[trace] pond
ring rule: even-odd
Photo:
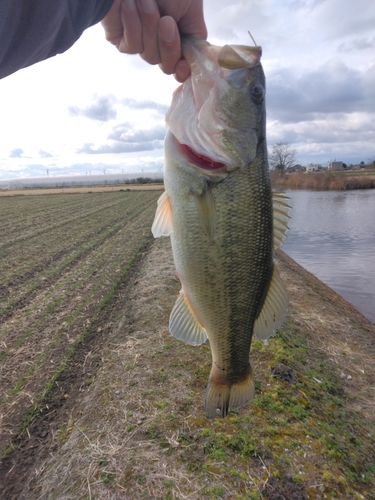
[[[375,189],[370,190],[328,191],[287,190],[286,194],[291,198],[290,202],[292,206],[290,228],[282,248],[288,255],[351,303],[369,319],[375,323]]]

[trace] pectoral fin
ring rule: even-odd
[[[274,227],[273,238],[274,248],[275,250],[280,247],[283,241],[286,236],[286,233],[289,228],[287,224],[289,219],[292,218],[287,214],[291,208],[286,201],[290,199],[283,193],[279,192],[272,192],[273,210],[273,223]]]
[[[203,229],[210,241],[213,241],[216,229],[217,220],[215,204],[213,196],[209,187],[206,187],[202,194],[194,194],[194,198],[196,202],[197,209],[200,222]]]
[[[273,274],[266,298],[262,309],[254,325],[254,333],[260,340],[266,340],[275,333],[275,331],[281,327],[285,319],[288,305],[288,297],[286,288],[280,276],[276,266],[274,264]]]
[[[201,324],[198,321],[188,302],[188,301],[182,289],[172,310],[169,322],[169,330],[174,337],[187,343],[193,345],[199,345],[203,343],[207,340],[207,335],[205,330]]]
[[[157,204],[157,208],[153,224],[151,230],[154,237],[157,238],[163,236],[169,236],[172,231],[172,213],[170,200],[166,191],[159,198]]]

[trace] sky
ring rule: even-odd
[[[173,90],[179,85],[172,76],[164,75],[158,67],[149,65],[138,56],[121,54],[104,39],[103,27],[99,24],[86,30],[79,40],[65,53],[16,72],[0,81],[0,180],[37,177],[71,175],[138,173],[142,175],[163,170],[163,141],[166,130],[164,118],[172,97]],[[248,29],[263,50],[262,63],[266,74],[267,138],[269,149],[277,142],[288,142],[297,150],[296,161],[301,164],[318,163],[324,166],[333,158],[350,164],[375,160],[375,9],[373,0],[232,0],[205,0],[204,7],[209,42],[217,45],[232,44],[251,45]]]

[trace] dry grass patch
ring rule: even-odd
[[[278,189],[300,189],[323,190],[340,190],[363,189],[371,189],[375,188],[375,170],[365,170],[360,172],[353,171],[337,172],[298,172],[287,174],[282,176],[276,171],[271,171],[271,177],[273,186]]]
[[[342,381],[342,387],[349,397],[345,404],[352,405],[354,410],[359,410],[375,425],[375,415],[374,411],[375,403],[375,325],[369,321],[350,304],[282,252],[279,252],[279,263],[284,281],[287,285],[291,301],[289,316],[306,335],[307,343],[311,352],[326,356],[336,374]]]
[[[164,191],[164,185],[160,183],[150,183],[148,184],[123,184],[96,186],[59,187],[43,188],[30,188],[20,189],[0,190],[0,196],[13,196],[34,195],[69,194],[79,194],[96,193],[107,192],[130,191]]]
[[[25,486],[21,498],[37,499],[202,499],[207,498],[256,499],[361,499],[374,497],[374,420],[369,408],[373,373],[375,329],[363,316],[283,254],[279,255],[279,264],[291,296],[290,315],[282,330],[267,345],[255,340],[251,355],[256,375],[256,396],[253,402],[240,410],[231,411],[227,419],[205,420],[203,409],[205,387],[211,364],[209,346],[192,347],[172,339],[167,329],[169,313],[179,290],[179,285],[175,277],[168,240],[162,239],[154,244],[133,284],[132,293],[116,303],[107,347],[103,351],[100,369],[55,438],[50,458],[40,461]],[[341,371],[353,378],[340,379]],[[364,374],[358,368],[361,361]]]

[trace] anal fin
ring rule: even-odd
[[[269,287],[262,309],[255,322],[254,327],[254,333],[259,339],[266,340],[275,333],[275,331],[281,327],[286,317],[288,304],[288,296],[286,288],[281,278],[276,265],[274,265],[272,278]]]
[[[207,339],[206,331],[197,319],[186,298],[184,291],[181,290],[170,315],[169,326],[170,333],[176,338],[192,345],[202,345]]]

